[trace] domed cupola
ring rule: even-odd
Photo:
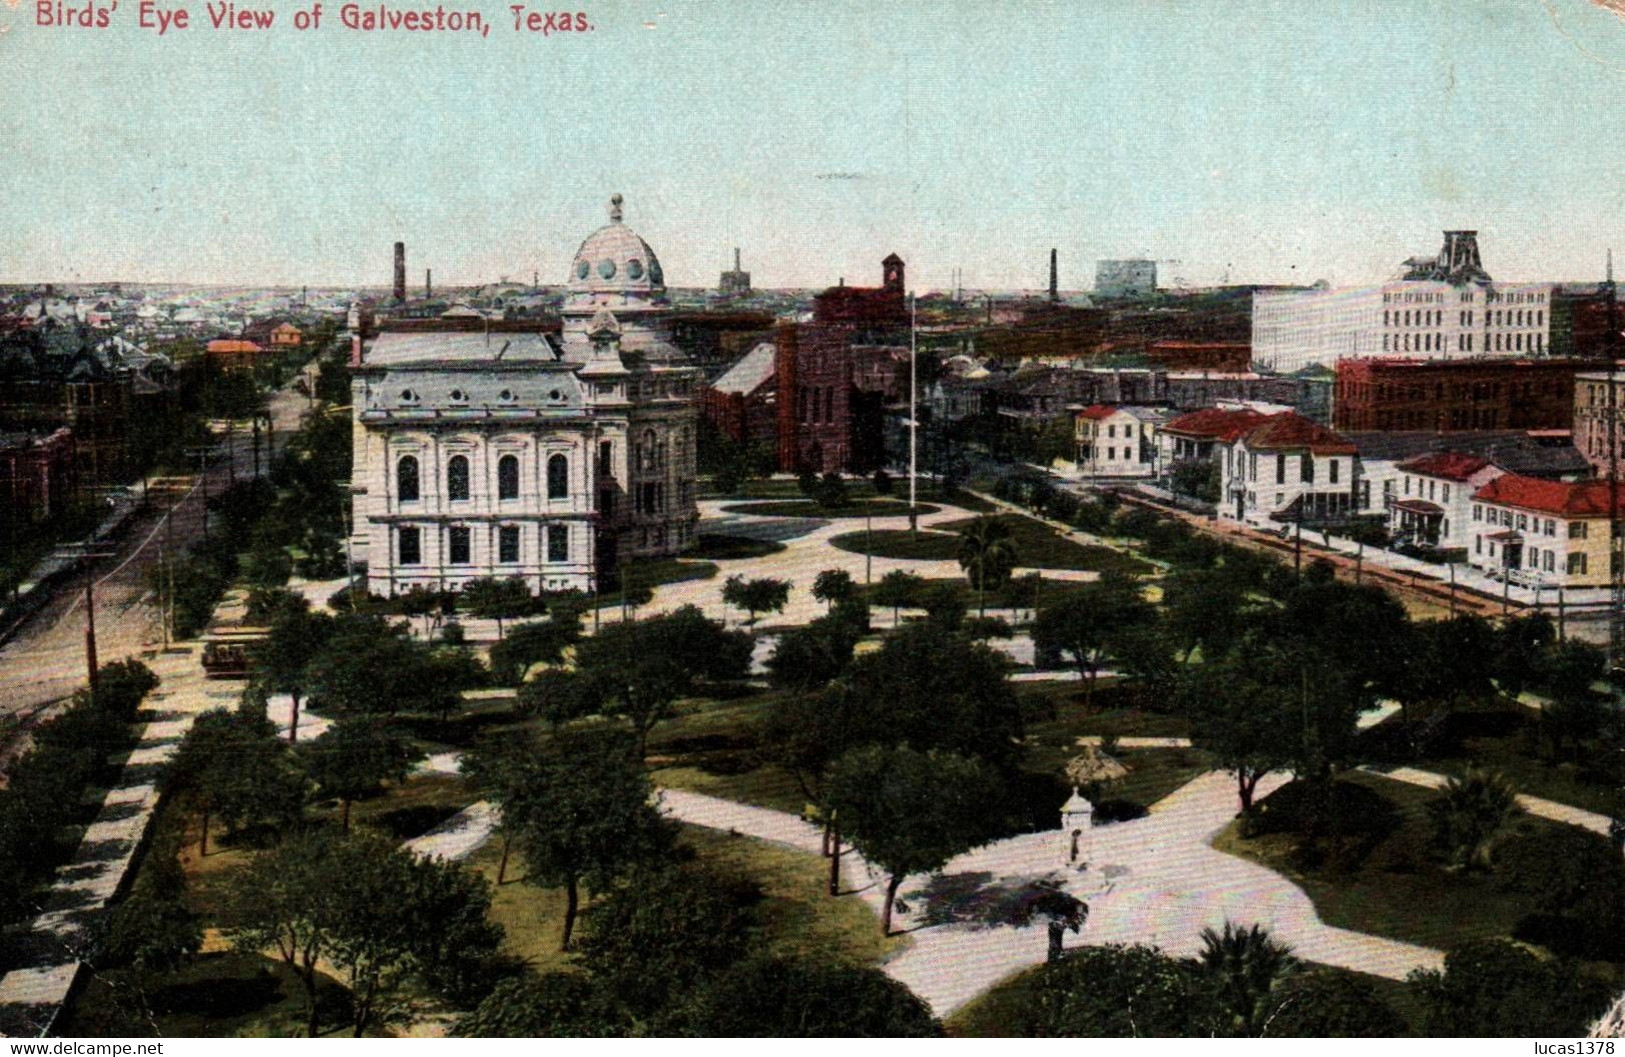
[[[610,201],[610,223],[596,230],[585,239],[573,258],[568,283],[572,296],[583,294],[636,295],[655,297],[664,293],[665,287],[661,266],[653,251],[644,240],[622,222],[622,195],[614,194]]]

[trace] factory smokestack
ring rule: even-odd
[[[1050,258],[1049,285],[1049,297],[1052,302],[1058,301],[1058,265],[1057,250],[1052,247]]]
[[[425,300],[432,299],[432,269],[426,269],[425,274]]]
[[[741,270],[741,260],[740,249],[736,247],[734,250],[734,271],[737,272]]]
[[[393,297],[396,302],[404,302],[406,298],[406,267],[405,244],[399,241],[394,244],[394,272]]]

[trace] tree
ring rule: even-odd
[[[114,715],[127,722],[135,720],[145,696],[159,686],[159,677],[139,660],[131,658],[102,665],[97,668],[96,688],[93,694],[86,690],[85,697],[94,707]]]
[[[693,693],[699,680],[725,680],[742,678],[748,673],[753,641],[747,633],[725,629],[720,622],[709,620],[694,606],[685,606],[668,615],[607,626],[577,647],[577,668],[583,680],[578,691],[599,707],[625,719],[635,731],[639,758],[646,754],[648,735],[655,725],[667,717],[676,699]]]
[[[521,576],[506,579],[486,578],[475,579],[465,584],[462,594],[463,603],[471,614],[482,619],[493,619],[497,622],[500,641],[504,636],[504,621],[522,616],[530,612],[534,605],[534,599],[525,580]]]
[[[1328,969],[1312,969],[1294,972],[1279,983],[1273,995],[1269,1012],[1260,1025],[1260,1038],[1397,1038],[1409,1033],[1405,1020],[1364,980],[1352,974]]]
[[[892,495],[894,488],[894,483],[890,474],[883,468],[877,468],[872,477],[873,486],[877,495],[884,497]]]
[[[1244,628],[1239,618],[1247,599],[1246,589],[1235,577],[1220,570],[1177,568],[1163,580],[1163,607],[1170,636],[1189,665],[1199,648],[1205,660],[1213,661],[1222,657],[1238,639]]]
[[[1255,1038],[1261,1034],[1272,1011],[1275,989],[1297,966],[1289,947],[1274,940],[1260,924],[1243,929],[1226,920],[1221,932],[1205,927],[1200,934],[1203,945],[1198,960],[1220,1006],[1229,1018],[1234,1034]]]
[[[439,612],[443,606],[440,592],[431,590],[420,585],[414,585],[399,597],[398,603],[401,613],[408,617],[419,616],[424,618],[423,637],[427,639],[429,632],[429,618]]]
[[[390,727],[386,718],[366,715],[347,715],[340,717],[331,729],[305,747],[301,755],[306,775],[315,783],[323,796],[338,798],[341,803],[342,832],[349,833],[352,801],[376,793],[385,782],[403,780],[422,753],[414,749],[404,735]]]
[[[1446,953],[1444,970],[1418,970],[1408,977],[1426,1012],[1426,1034],[1441,1037],[1573,1037],[1583,1035],[1613,995],[1606,982],[1586,973],[1572,960],[1547,956],[1522,944],[1504,939],[1473,940]]]
[[[1092,706],[1092,694],[1100,667],[1127,630],[1155,622],[1155,610],[1142,596],[1138,585],[1132,576],[1108,571],[1098,580],[1061,595],[1038,612],[1033,631],[1034,646],[1040,653],[1057,653],[1068,656],[1086,679],[1086,706]]]
[[[723,587],[722,598],[725,603],[746,610],[749,614],[749,622],[755,624],[759,612],[781,612],[787,603],[791,584],[787,581],[769,578],[746,580],[738,575],[727,578]]]
[[[903,985],[874,968],[756,956],[737,963],[701,989],[684,1017],[688,1032],[707,1037],[820,1038],[927,1038],[940,1036],[943,1030],[923,1001]]]
[[[634,866],[656,860],[669,852],[674,836],[673,828],[651,804],[652,788],[639,758],[632,755],[630,740],[616,731],[596,730],[561,737],[553,748],[505,772],[507,787],[500,794],[505,826],[511,826],[527,867],[526,881],[537,886],[564,886],[567,904],[559,949],[569,951],[583,886],[601,892]]]
[[[984,515],[977,518],[961,533],[958,551],[958,563],[977,592],[978,616],[985,616],[985,595],[989,586],[998,587],[1008,580],[1015,566],[1017,555],[1012,532],[1006,519],[991,515]]]
[[[856,589],[852,576],[843,569],[826,569],[816,575],[811,593],[815,599],[826,602],[827,608],[832,610],[835,603],[845,601],[853,597]]]
[[[518,685],[533,666],[539,663],[558,664],[564,659],[565,651],[576,644],[581,636],[581,619],[578,612],[566,606],[556,606],[545,621],[528,622],[516,626],[514,635],[490,646],[489,661],[494,680],[510,685]]]
[[[186,903],[187,878],[178,860],[179,835],[158,841],[149,849],[130,893],[113,911],[98,948],[97,962],[113,966],[130,966],[141,974],[173,971],[201,948],[203,936],[199,918]]]
[[[632,1024],[604,987],[592,977],[581,973],[550,972],[539,976],[517,976],[499,981],[478,1007],[458,1020],[451,1031],[452,1036],[470,1038],[609,1038],[630,1035]]]
[[[827,803],[850,842],[870,862],[890,874],[882,916],[882,935],[891,935],[892,915],[898,889],[908,875],[941,869],[951,858],[976,846],[990,833],[989,805],[999,801],[999,784],[982,762],[943,751],[920,752],[906,747],[889,748],[873,746],[852,750],[836,762],[828,781]]]
[[[407,638],[405,624],[393,625],[374,615],[348,614],[335,619],[331,633],[307,669],[307,691],[312,703],[332,712],[378,713],[421,712],[446,713],[459,703],[457,672],[446,662],[437,662],[434,650]]]
[[[1551,646],[1537,664],[1536,671],[1541,686],[1550,696],[1550,703],[1541,709],[1541,723],[1556,755],[1567,744],[1577,759],[1582,744],[1602,731],[1608,713],[1602,698],[1593,688],[1593,684],[1604,678],[1608,668],[1606,653],[1598,647],[1579,640],[1571,639]]]
[[[274,726],[263,718],[216,708],[198,717],[165,772],[166,787],[189,792],[201,807],[199,855],[207,855],[210,820],[216,816],[233,831],[251,824],[264,824],[281,829],[301,817],[305,791],[304,777],[291,761],[287,747],[277,739]]]
[[[826,685],[845,673],[851,664],[855,647],[861,636],[851,623],[833,612],[805,626],[788,630],[780,635],[766,663],[772,684],[779,687],[807,691]]]
[[[849,503],[846,485],[840,474],[829,470],[819,480],[814,497],[819,506],[826,509],[837,509]]]
[[[877,604],[894,608],[894,628],[899,622],[899,611],[903,605],[912,605],[924,584],[923,577],[898,569],[885,574],[875,586],[872,595],[872,600]]]
[[[1220,1033],[1222,1020],[1192,961],[1172,959],[1155,947],[1114,945],[1082,948],[1039,970],[1035,999],[1025,1014],[1028,1023],[1008,1026],[1013,1034],[1042,1037],[1205,1037]]]
[[[1437,845],[1444,851],[1453,869],[1492,869],[1494,850],[1508,825],[1523,812],[1516,802],[1517,792],[1509,779],[1497,772],[1468,767],[1461,777],[1451,777],[1427,807]]]
[[[311,664],[328,642],[334,630],[333,618],[325,614],[311,612],[308,603],[300,599],[305,604],[285,604],[277,607],[272,616],[268,636],[254,649],[253,660],[259,676],[270,691],[290,694],[291,704],[289,742],[297,742],[300,702],[309,689]]]
[[[1204,664],[1187,672],[1181,682],[1179,696],[1181,707],[1190,720],[1192,744],[1214,755],[1218,764],[1235,775],[1241,812],[1251,812],[1256,785],[1268,772],[1287,766],[1293,758],[1291,747],[1300,734],[1301,725],[1295,722],[1290,700],[1293,687],[1259,681],[1259,671],[1244,660]]]
[[[636,1017],[645,1022],[650,1035],[673,1034],[682,1027],[682,999],[738,964],[749,952],[756,929],[755,911],[763,896],[758,886],[735,876],[714,874],[697,866],[677,867],[666,862],[638,872],[625,884],[613,887],[587,911],[579,961]]]
[[[1557,641],[1556,631],[1552,621],[1545,613],[1536,612],[1510,618],[1504,621],[1497,634],[1497,647],[1493,671],[1494,680],[1505,694],[1516,699],[1528,685],[1537,680],[1531,676],[1538,671],[1548,651]]]

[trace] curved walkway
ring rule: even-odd
[[[1325,925],[1304,891],[1266,868],[1214,850],[1208,841],[1233,818],[1237,806],[1232,779],[1221,771],[1196,778],[1154,806],[1146,818],[1093,829],[1084,872],[1065,868],[1067,845],[1060,829],[1016,837],[961,855],[946,866],[945,875],[983,873],[1006,879],[1057,876],[1092,908],[1081,939],[1085,944],[1152,943],[1179,957],[1199,951],[1201,930],[1231,920],[1241,924],[1261,923],[1306,959],[1400,980],[1414,969],[1442,967],[1441,951]],[[956,924],[914,930],[914,944],[884,965],[885,972],[911,988],[941,1016],[949,1015],[1007,976],[1046,959],[1046,927],[988,929]],[[664,790],[661,797],[672,817],[687,823],[731,831],[813,852],[820,850],[820,831],[793,815],[682,791]],[[850,851],[842,862],[845,884],[880,911],[884,878]],[[915,902],[927,876],[906,881],[899,894],[903,903]],[[1261,794],[1277,787],[1286,777],[1272,776],[1261,783]],[[899,917],[900,927],[909,928],[911,912]]]

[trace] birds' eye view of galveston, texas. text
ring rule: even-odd
[[[220,1039],[397,1040],[482,1051],[541,1036],[578,1051],[640,1038],[1160,1039],[1164,1048],[1273,1039],[1486,1039],[1496,1052],[1608,1057],[1625,1031],[1625,294],[1625,0],[576,0],[568,11],[529,0],[0,0],[0,1033],[14,1052],[200,1057]]]

